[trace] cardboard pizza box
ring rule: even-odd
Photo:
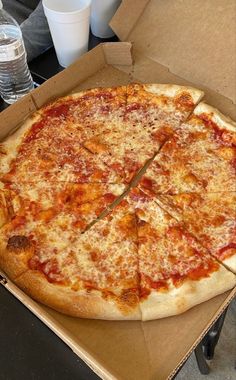
[[[211,0],[199,2],[194,0],[124,0],[110,24],[122,42],[102,44],[86,54],[68,68],[46,82],[33,92],[4,111],[0,115],[0,138],[2,139],[16,128],[33,112],[50,100],[63,95],[91,87],[120,85],[135,81],[144,82],[188,84],[204,90],[208,102],[233,118],[236,118],[236,54],[234,46],[235,28],[233,17],[236,6],[235,0]],[[32,300],[19,289],[1,272],[0,282],[60,337],[83,360],[103,379],[113,379],[132,380],[171,379],[210,327],[231,301],[236,293],[236,289],[227,292],[195,307],[181,315],[149,322],[127,321],[105,321],[80,319],[65,316]]]

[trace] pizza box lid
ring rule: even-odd
[[[160,380],[171,378],[186,359],[210,327],[227,306],[235,295],[236,290],[229,291],[195,307],[181,315],[149,322],[130,322],[87,320],[65,316],[35,302],[20,290],[2,273],[3,278],[0,282],[64,341],[99,375],[104,379],[141,380],[145,379],[150,380],[156,378]],[[202,84],[200,80],[190,76],[186,77],[176,72],[174,65],[169,66],[156,60],[149,54],[144,54],[137,49],[135,33],[129,36],[128,31],[128,39],[132,36],[134,60],[132,65],[131,43],[127,42],[103,44],[90,51],[68,68],[46,82],[30,94],[11,106],[0,114],[1,127],[0,132],[0,138],[11,132],[31,113],[53,98],[83,89],[100,86],[110,86],[128,83],[132,81],[189,84],[194,85],[205,90],[210,103],[220,108],[229,114],[233,114],[233,102],[224,92],[220,94],[216,88],[211,88],[209,83]],[[133,30],[139,29],[139,17],[148,12],[150,19],[157,6],[159,10],[159,2],[166,10],[166,2],[170,7],[173,2],[167,1],[151,1],[137,0],[134,7],[132,1],[123,1],[121,7],[112,22],[117,33],[128,29]],[[126,27],[122,20],[124,9],[126,17],[129,21]],[[152,33],[150,29],[147,44],[151,43]],[[175,1],[179,4],[188,4],[188,0]],[[143,23],[144,34],[148,28],[148,24]],[[123,31],[120,37],[127,40]],[[189,12],[190,20],[195,17]],[[228,26],[227,18],[224,25]],[[213,5],[211,0],[207,4]]]
[[[228,113],[232,118],[236,119],[236,38],[236,25],[235,21],[236,7],[236,0],[209,0],[200,2],[195,0],[123,0],[121,5],[112,20],[110,25],[121,41],[132,41],[133,45],[135,65],[133,75],[143,81],[153,81],[153,70],[156,72],[156,83],[165,81],[169,83],[176,83],[176,76],[179,77],[179,81],[183,84],[189,81],[206,92],[206,101],[212,103],[224,113]]]

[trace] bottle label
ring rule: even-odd
[[[14,60],[20,58],[25,52],[25,50],[23,40],[21,35],[15,26],[0,26],[0,62],[5,62]]]

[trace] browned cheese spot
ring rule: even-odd
[[[15,235],[8,239],[7,249],[13,251],[17,253],[27,248],[29,248],[31,244],[29,240],[26,236],[19,235]]]

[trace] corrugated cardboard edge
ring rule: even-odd
[[[133,64],[132,49],[132,44],[129,42],[113,42],[115,43],[109,42],[111,43],[105,43],[101,44],[105,57],[106,63],[112,65],[114,65],[129,66]]]
[[[39,319],[48,327],[64,342],[71,348],[73,352],[77,355],[97,374],[105,380],[115,380],[115,377],[109,374],[107,370],[90,355],[88,354],[86,350],[81,347],[78,349],[74,343],[70,333],[57,321],[44,310],[41,308],[40,304],[37,303],[28,296],[15,285],[10,281],[4,273],[0,271],[0,285],[2,285],[13,295],[22,303]]]
[[[236,295],[236,287],[232,289],[232,290],[224,302],[219,308],[217,312],[207,325],[205,329],[203,330],[201,335],[198,338],[192,345],[187,353],[183,358],[179,364],[174,369],[168,377],[167,380],[171,380],[181,368],[189,357],[200,342],[214,324],[222,314],[229,305]]]

